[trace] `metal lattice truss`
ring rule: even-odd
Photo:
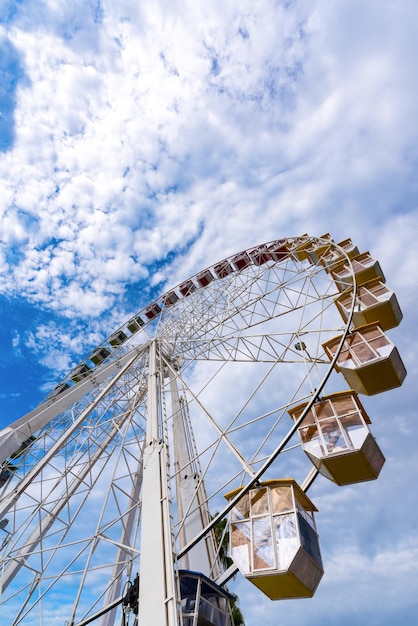
[[[283,457],[283,466],[274,471],[306,474],[306,458],[299,454],[287,410],[290,405],[317,397],[333,369],[321,345],[329,338],[347,332],[348,324],[340,316],[334,302],[340,290],[320,262],[291,253],[305,239],[283,240],[290,253],[257,264],[254,250],[246,253],[253,262],[217,277],[203,285],[191,279],[194,288],[181,297],[179,288],[162,298],[147,317],[142,310],[93,353],[105,356],[87,359],[59,385],[44,403],[0,433],[0,459],[2,463],[0,514],[1,601],[5,624],[79,623],[104,606],[112,606],[121,595],[126,581],[141,572],[143,487],[143,475],[149,446],[161,446],[167,457],[162,471],[167,485],[164,498],[170,511],[170,540],[174,563],[179,554],[187,567],[195,565],[201,543],[208,560],[208,575],[216,578],[221,572],[210,527],[214,515],[227,510],[223,493],[257,478]],[[101,625],[118,623],[116,607],[101,618]],[[156,372],[150,375],[150,346],[155,346]],[[155,429],[149,434],[150,403],[154,403]],[[331,240],[306,240],[325,244],[344,255]],[[157,377],[155,398],[150,386],[150,378]],[[355,286],[349,280],[346,287],[355,293]],[[277,456],[286,448],[290,454]]]

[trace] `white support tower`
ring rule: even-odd
[[[157,341],[152,341],[149,352],[148,393],[147,426],[145,446],[143,454],[142,508],[141,521],[141,574],[139,588],[138,612],[141,617],[141,626],[154,626],[158,624],[165,626],[178,626],[177,591],[171,522],[169,480],[169,466],[168,441],[161,417],[161,389],[163,382],[161,378],[161,358],[157,353]]]

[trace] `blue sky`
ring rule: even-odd
[[[337,242],[350,236],[362,250],[369,250],[379,261],[402,306],[405,321],[391,333],[409,372],[403,388],[372,399],[367,406],[387,461],[379,481],[339,491],[321,480],[314,486],[326,573],[314,600],[271,604],[243,581],[237,584],[248,625],[392,625],[395,619],[416,623],[418,570],[417,475],[417,343],[416,332],[418,199],[418,74],[416,70],[418,7],[415,1],[305,0],[220,2],[104,0],[3,0],[0,9],[0,332],[3,349],[0,356],[1,427],[33,408],[65,373],[126,318],[164,290],[231,253],[283,236],[331,233]]]

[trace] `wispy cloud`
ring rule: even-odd
[[[418,88],[416,67],[418,6],[414,0],[392,3],[353,0],[331,3],[321,0],[198,3],[187,0],[137,3],[130,0],[27,0],[20,2],[4,0],[0,8],[0,334],[3,348],[0,367],[8,401],[3,420],[31,403],[131,314],[165,290],[212,263],[253,244],[283,236],[331,233],[337,241],[348,237],[380,259],[389,286],[397,292],[405,318],[393,334],[410,373],[401,391],[367,401],[376,432],[386,446],[387,467],[379,481],[387,489],[367,492],[371,508],[381,511],[387,497],[392,508],[417,507],[408,495],[416,489],[412,424],[417,398],[413,380],[417,371],[416,296],[418,210],[417,205]],[[322,607],[334,597],[344,606],[345,564],[350,564],[353,601],[358,597],[358,610],[351,608],[350,619],[332,602],[340,623],[363,624],[359,611],[364,609],[368,624],[373,624],[373,607],[379,606],[379,585],[387,591],[387,616],[410,607],[408,576],[415,574],[416,531],[408,520],[404,536],[387,546],[391,523],[387,513],[380,533],[377,520],[361,513],[362,500],[348,489],[338,492],[316,487],[327,535],[328,574],[309,608],[292,605],[280,610],[280,623],[304,623],[335,624]],[[332,530],[333,508],[341,505],[341,519],[352,506],[358,517],[347,532],[375,532],[382,545],[371,555],[351,536],[342,549],[330,544],[343,536]],[[277,624],[278,610],[260,602],[242,585],[244,601],[254,623]],[[390,590],[389,572],[395,573],[398,596]],[[396,550],[404,557],[404,566],[396,565]],[[380,625],[394,620],[379,613]],[[394,525],[399,533],[403,523],[397,518]]]

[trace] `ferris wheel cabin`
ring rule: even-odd
[[[328,272],[337,264],[341,263],[344,259],[344,253],[351,259],[359,254],[359,248],[354,244],[350,238],[348,238],[338,243],[338,248],[332,247],[330,246],[320,257],[320,262],[324,267],[324,269]],[[342,249],[342,252],[339,250]]]
[[[96,365],[100,364],[109,356],[110,352],[106,347],[102,346],[98,348],[97,348],[89,357],[92,362]]]
[[[145,309],[145,316],[149,319],[147,320],[151,320],[155,318],[161,313],[161,309],[160,305],[156,302],[154,302]]]
[[[201,573],[183,570],[179,571],[180,588],[182,623],[183,626],[232,626],[232,620],[230,606],[230,597],[227,592]]]
[[[323,574],[323,569],[314,517],[315,506],[293,479],[278,479],[264,482],[253,488],[236,503],[230,514],[230,530],[231,556],[241,573],[272,600],[312,597]],[[243,488],[239,488],[225,495],[228,500],[235,498]]]
[[[127,326],[128,330],[133,334],[135,333],[143,327],[145,323],[143,319],[138,315],[129,320],[127,324]]]
[[[194,282],[190,279],[181,284],[179,287],[179,291],[183,297],[187,297],[188,296],[196,290],[197,288]]]
[[[356,295],[356,302],[352,320],[355,327],[361,326],[374,322],[378,322],[380,327],[385,331],[398,326],[403,316],[398,301],[394,292],[385,285],[379,277],[366,282],[358,287]],[[345,290],[336,300],[336,305],[344,321],[348,320],[351,308],[352,297],[351,290]]]
[[[230,274],[234,271],[231,265],[228,260],[225,259],[216,265],[214,266],[214,270],[217,277],[221,279],[224,278]]]
[[[78,382],[80,381],[88,375],[90,371],[90,367],[85,363],[81,363],[71,372],[70,377],[73,382]]]
[[[124,343],[128,338],[128,336],[121,330],[119,330],[111,335],[109,338],[109,343],[114,347],[118,346]]]
[[[246,251],[243,252],[233,257],[232,262],[235,268],[239,271],[244,269],[251,264],[251,260]]]
[[[268,250],[270,255],[270,258],[276,261],[281,261],[289,257],[289,250],[287,245],[284,240],[280,241],[280,240],[269,246]]]
[[[355,391],[370,396],[401,386],[406,376],[406,370],[397,349],[377,323],[372,323],[353,329],[345,338],[342,349],[338,356],[335,368],[342,373],[349,386]],[[330,361],[338,351],[342,336],[337,336],[322,344]]]
[[[327,477],[338,485],[350,484],[372,480],[377,478],[385,461],[384,456],[369,429],[370,419],[364,409],[357,395],[351,389],[329,395],[316,402],[307,413],[299,429],[299,434],[303,449],[313,464],[323,476]],[[290,415],[295,422],[300,418],[308,403],[304,403],[289,410]]]
[[[313,240],[303,241],[295,246],[293,252],[298,259],[302,261],[307,259],[316,264],[324,254],[331,247],[328,245],[334,241],[328,232],[320,237],[321,243],[317,241]]]
[[[369,252],[365,252],[352,258],[351,261],[346,260],[334,266],[331,270],[331,275],[337,286],[340,291],[344,291],[348,285],[353,284],[353,272],[354,274],[357,286],[361,285],[373,279],[378,278],[385,283],[385,278],[379,262],[371,256]]]
[[[163,300],[164,306],[168,307],[174,305],[179,299],[178,295],[175,291],[171,291],[169,292],[163,296]]]

